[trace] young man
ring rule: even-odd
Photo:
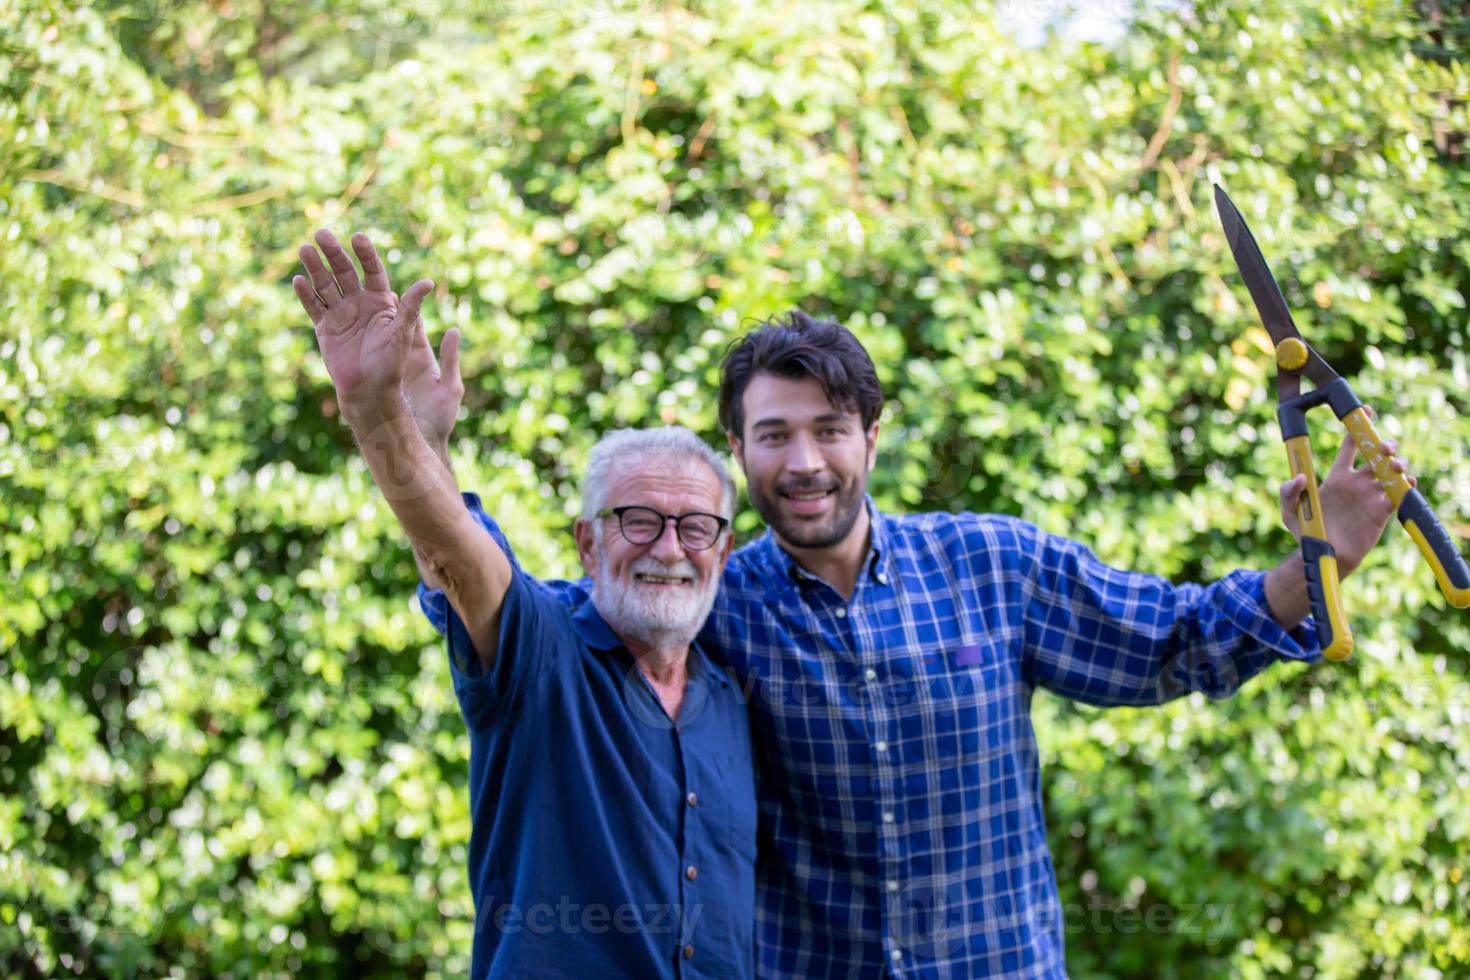
[[[296,277],[295,288],[312,320],[343,411],[381,488],[423,562],[441,584],[454,687],[470,731],[470,793],[473,824],[468,863],[477,916],[471,970],[474,977],[746,977],[752,975],[756,807],[753,764],[745,704],[727,676],[710,665],[694,639],[707,617],[731,550],[735,486],[719,457],[690,431],[678,428],[611,432],[592,449],[574,536],[591,588],[590,600],[571,611],[518,566],[505,536],[476,527],[442,464],[426,444],[404,393],[417,310],[428,286],[418,282],[398,305],[372,246],[363,235],[353,241],[367,281],[363,284],[335,237],[317,235],[332,271],[309,246],[302,257],[312,280]]]
[[[1318,657],[1298,555],[1269,572],[1238,571],[1206,587],[1106,567],[1083,546],[1011,517],[968,514],[884,515],[865,493],[875,459],[882,397],[871,359],[846,328],[794,313],[740,338],[724,359],[719,416],[768,532],[733,554],[705,634],[751,695],[755,734],[768,775],[762,782],[763,843],[757,906],[758,970],[764,976],[1064,977],[1062,911],[1048,849],[1030,701],[1037,686],[1096,705],[1156,705],[1192,690],[1223,698],[1272,662]],[[1323,501],[1342,572],[1351,572],[1380,537],[1393,508],[1368,470],[1354,468],[1348,442],[1322,487]],[[1302,489],[1299,478],[1282,486],[1283,518],[1298,533],[1290,500]],[[420,586],[424,610],[438,626],[442,599]],[[576,602],[583,583],[558,583],[564,601]],[[476,521],[494,524],[469,501]]]

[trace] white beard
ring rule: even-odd
[[[598,573],[593,582],[592,600],[599,613],[616,633],[652,647],[688,646],[698,633],[710,613],[719,585],[719,575],[712,575],[701,585],[697,570],[687,559],[669,566],[646,555],[635,561],[628,571],[629,581],[625,583],[613,575],[608,566],[605,551],[599,549]],[[670,588],[644,585],[632,577],[638,573],[689,577],[695,584],[691,586]]]

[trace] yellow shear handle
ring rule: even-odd
[[[1458,608],[1470,607],[1470,571],[1451,538],[1420,492],[1410,485],[1406,477],[1392,469],[1389,458],[1382,448],[1381,441],[1364,408],[1358,407],[1342,419],[1359,450],[1372,467],[1375,477],[1396,506],[1399,519],[1416,544],[1432,570],[1441,591],[1451,606]]]
[[[1292,475],[1306,474],[1306,488],[1295,503],[1301,530],[1301,546],[1308,594],[1319,640],[1325,657],[1334,661],[1346,659],[1351,655],[1354,642],[1341,600],[1339,572],[1333,547],[1328,540],[1308,437],[1304,435],[1285,439]]]

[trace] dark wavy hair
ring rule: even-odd
[[[816,319],[796,309],[782,317],[772,318],[734,341],[723,356],[719,400],[719,419],[726,432],[744,439],[743,395],[753,375],[761,372],[788,379],[816,378],[833,407],[859,414],[865,431],[879,418],[884,399],[873,362],[864,347],[848,329],[834,321]]]

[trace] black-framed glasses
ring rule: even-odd
[[[632,544],[650,544],[662,535],[667,522],[674,521],[678,538],[685,548],[696,551],[705,550],[713,546],[729,523],[726,518],[698,511],[672,516],[644,506],[624,506],[613,508],[605,508],[597,513],[597,517],[617,516],[621,535]]]

